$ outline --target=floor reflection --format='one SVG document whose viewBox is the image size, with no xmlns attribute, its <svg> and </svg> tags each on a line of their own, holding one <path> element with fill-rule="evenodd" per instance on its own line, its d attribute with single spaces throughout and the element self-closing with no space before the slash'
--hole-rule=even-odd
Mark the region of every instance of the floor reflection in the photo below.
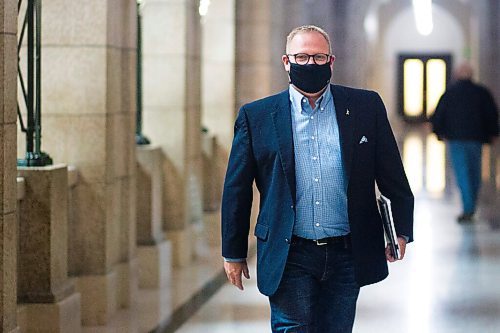
<svg viewBox="0 0 500 333">
<path fill-rule="evenodd" d="M 428 193 L 440 196 L 444 191 L 446 186 L 447 178 L 446 162 L 447 162 L 446 150 L 444 142 L 438 140 L 434 134 L 425 132 L 422 128 L 418 127 L 407 134 L 403 140 L 403 151 L 402 155 L 403 161 L 411 187 L 414 193 L 418 193 L 423 190 Z"/>
</svg>

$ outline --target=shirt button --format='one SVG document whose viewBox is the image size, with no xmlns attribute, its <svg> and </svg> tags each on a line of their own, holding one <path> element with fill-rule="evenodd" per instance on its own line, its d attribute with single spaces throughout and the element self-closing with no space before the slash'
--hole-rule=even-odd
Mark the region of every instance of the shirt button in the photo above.
<svg viewBox="0 0 500 333">
<path fill-rule="evenodd" d="M 289 207 L 293 209 L 294 207 L 294 205 L 292 205 Z"/>
<path fill-rule="evenodd" d="M 315 136 L 311 136 L 311 139 L 314 140 L 315 140 Z"/>
<path fill-rule="evenodd" d="M 316 223 L 316 226 L 319 227 L 320 225 L 320 223 Z"/>
<path fill-rule="evenodd" d="M 312 157 L 313 160 L 317 160 L 317 157 L 315 156 Z"/>
<path fill-rule="evenodd" d="M 323 107 L 319 110 L 324 111 L 324 107 Z"/>
<path fill-rule="evenodd" d="M 318 201 L 316 201 L 315 204 L 318 205 L 321 203 Z"/>
<path fill-rule="evenodd" d="M 314 179 L 317 183 L 319 180 L 318 178 L 314 178 Z"/>
<path fill-rule="evenodd" d="M 314 116 L 311 116 L 310 119 L 314 119 Z"/>
<path fill-rule="evenodd" d="M 290 244 L 290 240 L 287 238 L 285 238 L 285 242 L 289 244 Z"/>
</svg>

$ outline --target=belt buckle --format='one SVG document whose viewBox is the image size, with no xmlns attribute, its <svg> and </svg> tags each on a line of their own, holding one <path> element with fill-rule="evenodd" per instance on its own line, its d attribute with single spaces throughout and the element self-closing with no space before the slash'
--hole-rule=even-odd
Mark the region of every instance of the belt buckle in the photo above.
<svg viewBox="0 0 500 333">
<path fill-rule="evenodd" d="M 315 240 L 316 244 L 319 246 L 327 245 L 329 243 L 327 242 L 320 242 L 320 240 Z"/>
</svg>

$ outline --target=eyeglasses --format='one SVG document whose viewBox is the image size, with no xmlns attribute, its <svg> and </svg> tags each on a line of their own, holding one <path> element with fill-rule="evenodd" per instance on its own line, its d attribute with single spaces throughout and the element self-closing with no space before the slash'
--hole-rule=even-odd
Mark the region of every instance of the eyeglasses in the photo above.
<svg viewBox="0 0 500 333">
<path fill-rule="evenodd" d="M 329 62 L 331 58 L 332 59 L 336 58 L 332 55 L 320 53 L 312 55 L 311 55 L 304 53 L 298 53 L 296 54 L 287 54 L 287 57 L 293 56 L 295 60 L 296 63 L 300 65 L 304 65 L 308 63 L 311 57 L 312 57 L 315 64 L 319 65 L 323 65 Z"/>
</svg>

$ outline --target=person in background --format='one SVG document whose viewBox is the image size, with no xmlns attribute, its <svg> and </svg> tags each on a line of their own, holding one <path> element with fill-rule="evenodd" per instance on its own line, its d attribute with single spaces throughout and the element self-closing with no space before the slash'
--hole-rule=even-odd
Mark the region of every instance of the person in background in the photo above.
<svg viewBox="0 0 500 333">
<path fill-rule="evenodd" d="M 476 211 L 477 200 L 481 184 L 481 161 L 483 144 L 494 143 L 499 134 L 498 117 L 498 110 L 493 97 L 486 88 L 472 81 L 473 69 L 469 63 L 464 62 L 457 67 L 454 73 L 456 81 L 449 86 L 438 102 L 435 112 L 431 118 L 432 129 L 439 139 L 447 142 L 456 179 L 461 195 L 463 211 L 456 219 L 460 222 L 471 222 Z"/>
<path fill-rule="evenodd" d="M 387 261 L 396 261 L 385 244 L 381 218 L 377 209 L 375 185 L 392 201 L 393 215 L 402 259 L 404 255 L 406 243 L 413 240 L 413 213 L 414 201 L 382 100 L 376 92 L 330 84 L 334 60 L 329 37 L 323 29 L 315 26 L 303 26 L 295 29 L 288 35 L 285 54 L 281 58 L 291 84 L 283 92 L 245 105 L 241 108 L 236 119 L 234 137 L 225 180 L 222 204 L 222 253 L 226 275 L 232 284 L 243 290 L 242 274 L 249 279 L 247 263 L 248 240 L 254 181 L 260 193 L 259 214 L 254 232 L 257 239 L 257 282 L 259 290 L 269 297 L 271 309 L 271 326 L 273 332 L 346 333 L 352 330 L 360 287 L 383 280 L 388 274 Z"/>
</svg>

